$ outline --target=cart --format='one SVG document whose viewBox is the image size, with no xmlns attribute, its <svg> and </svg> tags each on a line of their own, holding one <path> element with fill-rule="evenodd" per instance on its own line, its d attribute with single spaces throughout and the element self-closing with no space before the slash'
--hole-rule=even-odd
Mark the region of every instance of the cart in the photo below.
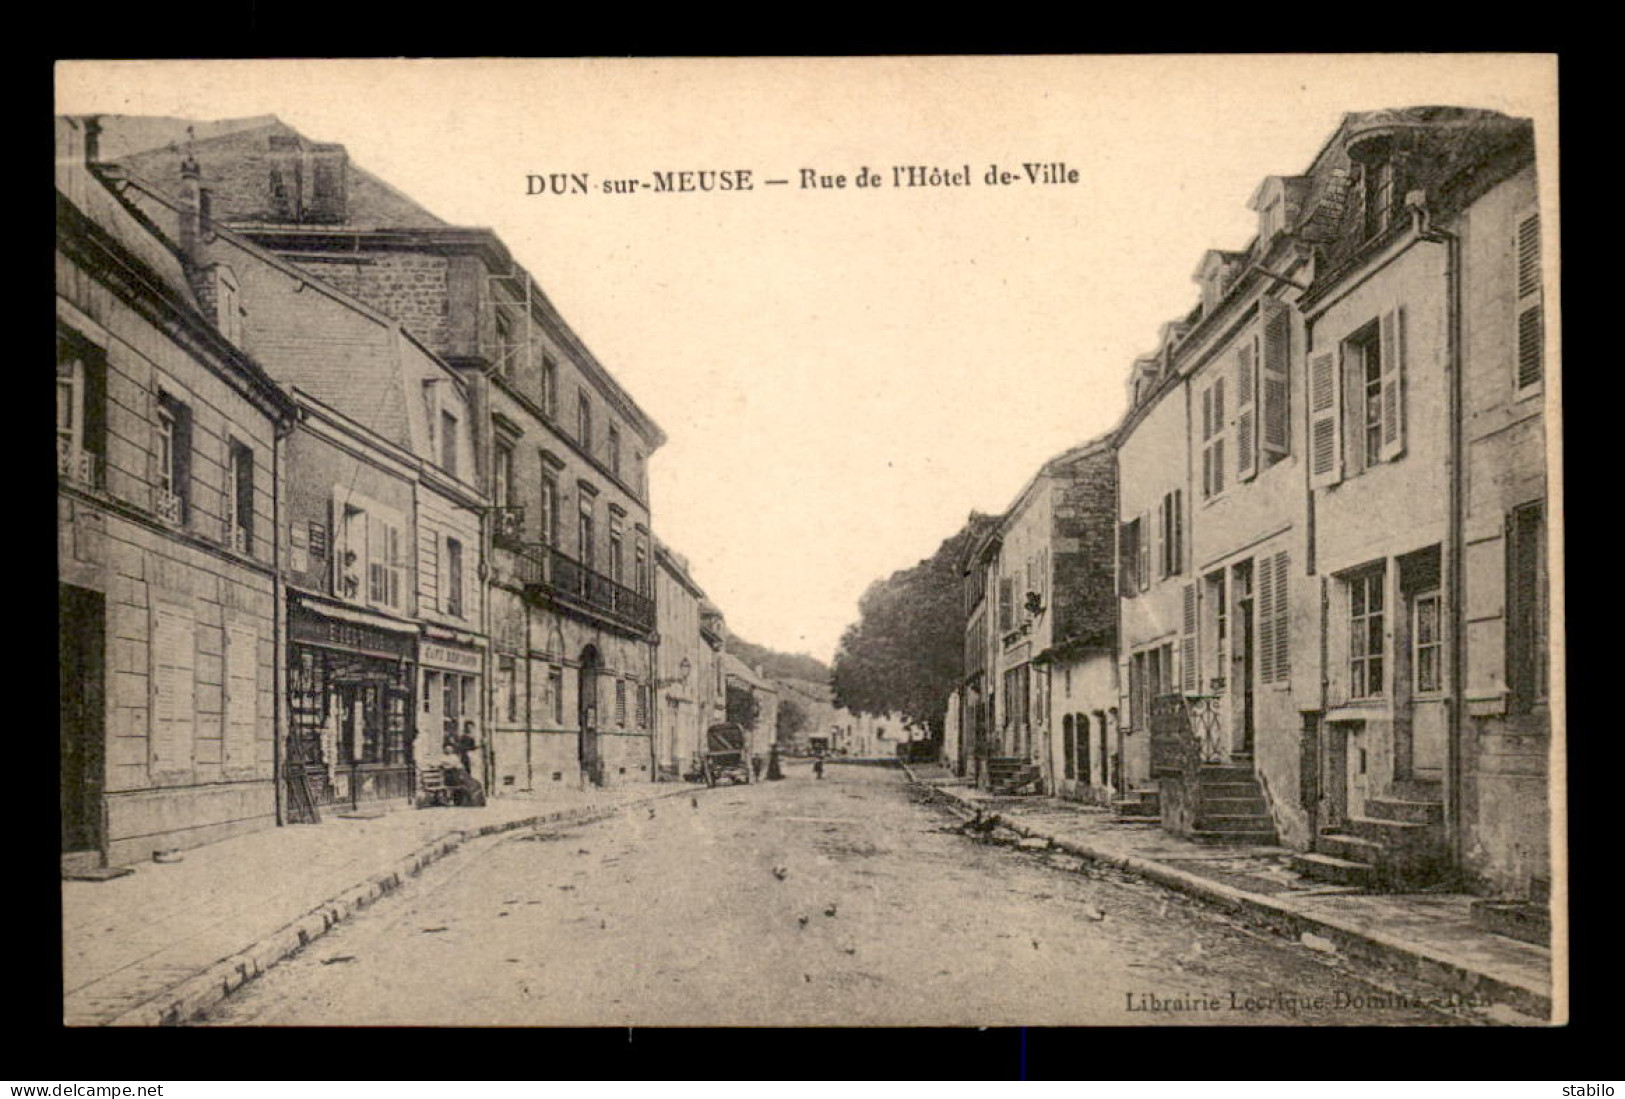
<svg viewBox="0 0 1625 1099">
<path fill-rule="evenodd" d="M 707 747 L 702 766 L 705 782 L 710 787 L 715 787 L 724 777 L 734 784 L 751 783 L 751 769 L 745 728 L 736 723 L 721 723 L 707 729 Z"/>
</svg>

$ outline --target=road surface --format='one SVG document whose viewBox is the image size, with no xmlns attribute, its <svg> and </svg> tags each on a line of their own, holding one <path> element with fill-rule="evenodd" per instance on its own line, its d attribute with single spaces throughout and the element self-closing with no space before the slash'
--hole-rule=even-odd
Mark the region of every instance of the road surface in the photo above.
<svg viewBox="0 0 1625 1099">
<path fill-rule="evenodd" d="M 593 824 L 477 840 L 226 1000 L 200 1021 L 216 1025 L 653 1025 L 768 1026 L 1168 1024 L 1225 1025 L 1459 1024 L 1471 1020 L 1429 1008 L 1395 1005 L 1394 990 L 1415 995 L 1419 987 L 1380 986 L 1303 946 L 1248 929 L 1187 898 L 1066 855 L 1030 853 L 966 838 L 946 810 L 916 802 L 896 769 L 831 765 L 820 782 L 803 766 L 791 766 L 786 780 L 668 798 Z"/>
</svg>

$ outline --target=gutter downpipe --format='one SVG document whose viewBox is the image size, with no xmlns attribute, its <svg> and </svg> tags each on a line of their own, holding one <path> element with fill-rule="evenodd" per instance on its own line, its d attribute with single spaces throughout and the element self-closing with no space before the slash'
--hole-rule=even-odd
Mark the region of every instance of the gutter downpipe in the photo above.
<svg viewBox="0 0 1625 1099">
<path fill-rule="evenodd" d="M 1462 575 L 1464 554 L 1463 429 L 1462 325 L 1461 242 L 1458 234 L 1430 227 L 1426 205 L 1415 193 L 1407 196 L 1418 240 L 1446 245 L 1447 321 L 1447 469 L 1448 511 L 1444 578 L 1450 618 L 1451 643 L 1447 735 L 1446 810 L 1447 843 L 1454 866 L 1462 868 L 1465 848 L 1462 814 L 1464 776 L 1462 710 L 1465 618 Z"/>
<path fill-rule="evenodd" d="M 282 827 L 287 824 L 284 745 L 284 726 L 287 654 L 284 650 L 284 621 L 287 609 L 281 549 L 282 537 L 281 502 L 287 479 L 285 475 L 283 442 L 295 429 L 299 412 L 295 417 L 278 423 L 273 433 L 273 490 L 272 498 L 273 514 L 272 559 L 273 577 L 273 774 L 275 824 Z"/>
</svg>

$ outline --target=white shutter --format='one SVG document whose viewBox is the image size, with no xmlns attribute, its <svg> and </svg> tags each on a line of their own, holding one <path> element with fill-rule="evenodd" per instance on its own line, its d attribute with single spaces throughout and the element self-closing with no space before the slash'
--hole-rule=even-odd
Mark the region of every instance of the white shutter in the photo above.
<svg viewBox="0 0 1625 1099">
<path fill-rule="evenodd" d="M 1290 413 L 1289 388 L 1291 319 L 1289 306 L 1272 300 L 1265 303 L 1259 376 L 1260 398 L 1259 421 L 1261 426 L 1260 445 L 1263 454 L 1274 459 L 1282 458 L 1289 452 Z"/>
<path fill-rule="evenodd" d="M 1288 596 L 1289 552 L 1284 550 L 1274 555 L 1275 608 L 1273 669 L 1276 681 L 1287 681 L 1290 670 L 1290 606 Z"/>
<path fill-rule="evenodd" d="M 1244 340 L 1237 353 L 1236 383 L 1237 423 L 1236 448 L 1238 481 L 1251 480 L 1257 472 L 1256 421 L 1256 407 L 1257 375 L 1255 357 L 1254 338 L 1250 333 Z"/>
<path fill-rule="evenodd" d="M 1516 341 L 1515 383 L 1518 390 L 1539 384 L 1543 378 L 1543 343 L 1544 333 L 1542 299 L 1540 219 L 1538 213 L 1520 220 L 1515 242 L 1517 270 Z"/>
<path fill-rule="evenodd" d="M 1390 461 L 1403 454 L 1405 443 L 1405 396 L 1404 392 L 1405 356 L 1404 310 L 1397 306 L 1381 317 L 1381 366 L 1382 437 L 1380 455 L 1382 461 Z"/>
<path fill-rule="evenodd" d="M 1197 662 L 1197 592 L 1195 583 L 1186 583 L 1182 589 L 1181 669 L 1183 689 L 1186 693 L 1197 693 L 1199 684 Z"/>
<path fill-rule="evenodd" d="M 195 732 L 195 640 L 194 617 L 190 612 L 155 605 L 152 610 L 152 637 L 151 642 L 152 690 L 150 770 L 153 775 L 191 772 Z"/>
<path fill-rule="evenodd" d="M 440 583 L 439 548 L 438 532 L 426 523 L 419 523 L 419 567 L 420 571 L 419 608 L 438 608 L 440 604 L 439 587 Z"/>
<path fill-rule="evenodd" d="M 252 774 L 255 767 L 258 685 L 257 634 L 251 627 L 228 625 L 225 631 L 225 724 L 223 741 L 224 767 L 228 774 Z"/>
<path fill-rule="evenodd" d="M 1256 663 L 1260 683 L 1273 683 L 1275 676 L 1275 611 L 1276 589 L 1269 557 L 1258 557 L 1256 561 L 1257 597 L 1254 611 L 1258 632 L 1257 658 Z M 1245 689 L 1246 684 L 1240 684 L 1240 688 Z"/>
<path fill-rule="evenodd" d="M 1150 540 L 1151 512 L 1144 512 L 1139 519 L 1138 559 L 1137 564 L 1140 591 L 1149 589 L 1152 574 L 1151 569 Z"/>
<path fill-rule="evenodd" d="M 1330 350 L 1313 354 L 1308 362 L 1310 487 L 1321 487 L 1338 483 L 1341 471 L 1341 405 L 1336 355 Z"/>
</svg>

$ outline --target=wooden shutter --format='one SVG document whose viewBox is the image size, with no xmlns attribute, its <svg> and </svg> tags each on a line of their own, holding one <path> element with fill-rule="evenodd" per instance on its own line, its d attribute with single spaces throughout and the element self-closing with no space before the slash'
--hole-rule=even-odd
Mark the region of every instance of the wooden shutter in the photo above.
<svg viewBox="0 0 1625 1099">
<path fill-rule="evenodd" d="M 1284 550 L 1274 555 L 1274 645 L 1273 668 L 1276 681 L 1283 682 L 1288 679 L 1290 670 L 1290 607 L 1288 595 L 1289 552 Z"/>
<path fill-rule="evenodd" d="M 252 774 L 255 770 L 258 690 L 257 634 L 251 627 L 228 625 L 225 630 L 225 719 L 223 739 L 223 763 L 227 774 Z"/>
<path fill-rule="evenodd" d="M 1151 525 L 1151 512 L 1145 512 L 1137 521 L 1137 577 L 1140 591 L 1149 589 L 1151 578 L 1150 538 L 1148 531 Z"/>
<path fill-rule="evenodd" d="M 1202 397 L 1202 489 L 1204 499 L 1213 495 L 1212 466 L 1212 453 L 1208 445 L 1213 433 L 1213 388 L 1203 390 Z"/>
<path fill-rule="evenodd" d="M 1197 658 L 1197 593 L 1195 583 L 1186 583 L 1182 589 L 1182 631 L 1180 644 L 1182 684 L 1185 693 L 1196 693 L 1198 689 Z"/>
<path fill-rule="evenodd" d="M 1173 494 L 1172 513 L 1172 522 L 1174 549 L 1172 558 L 1173 572 L 1177 574 L 1182 572 L 1184 565 L 1183 512 L 1182 489 L 1176 489 Z"/>
<path fill-rule="evenodd" d="M 439 557 L 439 541 L 437 531 L 424 522 L 419 525 L 419 606 L 425 608 L 438 608 L 440 604 L 439 591 L 440 578 Z"/>
<path fill-rule="evenodd" d="M 1273 572 L 1269 557 L 1258 557 L 1256 561 L 1256 585 L 1257 595 L 1254 612 L 1258 631 L 1258 641 L 1256 649 L 1256 664 L 1260 683 L 1273 683 L 1275 676 L 1275 605 L 1276 591 Z"/>
<path fill-rule="evenodd" d="M 1267 301 L 1264 305 L 1264 314 L 1261 362 L 1259 368 L 1260 404 L 1259 414 L 1261 451 L 1271 460 L 1277 460 L 1288 453 L 1290 429 L 1290 392 L 1289 388 L 1291 319 L 1289 306 L 1276 301 Z"/>
<path fill-rule="evenodd" d="M 194 617 L 187 611 L 155 605 L 152 610 L 152 638 L 151 642 L 152 690 L 150 766 L 152 775 L 186 773 L 192 771 L 195 730 L 195 640 Z"/>
<path fill-rule="evenodd" d="M 1521 389 L 1538 384 L 1543 380 L 1543 327 L 1540 223 L 1537 214 L 1524 218 L 1519 224 L 1515 243 L 1517 269 L 1516 339 L 1517 343 L 1516 386 Z"/>
<path fill-rule="evenodd" d="M 1311 355 L 1308 364 L 1310 484 L 1312 488 L 1335 484 L 1340 479 L 1341 425 L 1341 406 L 1336 355 L 1329 350 Z"/>
<path fill-rule="evenodd" d="M 1382 342 L 1381 398 L 1383 423 L 1380 456 L 1383 461 L 1393 460 L 1404 452 L 1405 436 L 1405 396 L 1404 392 L 1405 356 L 1404 310 L 1397 306 L 1382 316 L 1380 337 Z"/>
<path fill-rule="evenodd" d="M 1236 382 L 1236 402 L 1237 406 L 1236 441 L 1237 475 L 1239 481 L 1251 480 L 1257 472 L 1256 419 L 1256 403 L 1257 377 L 1254 338 L 1250 333 L 1244 340 L 1237 353 Z"/>
</svg>

